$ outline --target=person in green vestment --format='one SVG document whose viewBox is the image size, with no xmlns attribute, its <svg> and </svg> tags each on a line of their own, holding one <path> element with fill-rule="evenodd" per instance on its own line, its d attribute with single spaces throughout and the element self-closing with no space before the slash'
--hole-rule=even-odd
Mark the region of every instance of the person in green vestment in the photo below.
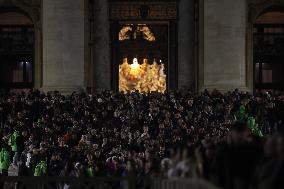
<svg viewBox="0 0 284 189">
<path fill-rule="evenodd" d="M 261 131 L 257 125 L 256 123 L 256 119 L 252 116 L 251 116 L 247 118 L 247 125 L 250 130 L 251 130 L 252 134 L 256 135 L 257 136 L 262 137 L 263 135 Z"/>
<path fill-rule="evenodd" d="M 247 120 L 247 115 L 246 110 L 244 105 L 241 105 L 239 109 L 236 113 L 235 115 L 237 120 L 243 122 L 245 122 L 246 118 Z"/>
<path fill-rule="evenodd" d="M 9 152 L 6 148 L 2 148 L 1 152 L 0 153 L 0 166 L 1 176 L 8 176 L 8 171 L 10 164 L 10 156 Z"/>
<path fill-rule="evenodd" d="M 9 142 L 10 147 L 11 145 L 12 152 L 15 152 L 13 153 L 17 152 L 17 139 L 19 136 L 20 135 L 18 131 L 16 129 L 14 132 L 10 137 Z"/>
<path fill-rule="evenodd" d="M 46 174 L 47 169 L 47 165 L 46 161 L 42 161 L 36 165 L 34 173 L 34 176 L 42 176 Z"/>
</svg>

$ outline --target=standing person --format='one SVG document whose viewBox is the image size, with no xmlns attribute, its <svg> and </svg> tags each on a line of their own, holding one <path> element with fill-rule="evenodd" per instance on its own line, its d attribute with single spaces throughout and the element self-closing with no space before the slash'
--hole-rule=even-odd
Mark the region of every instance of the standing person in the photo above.
<svg viewBox="0 0 284 189">
<path fill-rule="evenodd" d="M 18 160 L 19 160 L 21 156 L 23 151 L 24 151 L 25 147 L 26 140 L 27 142 L 29 138 L 27 130 L 23 130 L 21 133 L 20 132 L 16 138 L 16 143 L 17 157 L 16 162 L 18 162 Z"/>
<path fill-rule="evenodd" d="M 0 169 L 1 173 L 0 175 L 3 176 L 8 176 L 8 169 L 10 165 L 10 158 L 9 153 L 6 148 L 3 147 L 0 153 Z M 5 182 L 0 182 L 0 187 L 3 188 L 4 188 Z"/>
<path fill-rule="evenodd" d="M 11 156 L 13 159 L 13 165 L 17 165 L 18 156 L 17 151 L 18 151 L 17 146 L 17 138 L 19 137 L 19 133 L 16 129 L 13 134 L 11 134 L 9 141 L 9 145 L 11 146 L 12 152 Z"/>
<path fill-rule="evenodd" d="M 10 156 L 8 150 L 6 148 L 2 148 L 1 152 L 0 153 L 0 166 L 1 176 L 8 176 L 8 171 L 10 164 Z"/>
<path fill-rule="evenodd" d="M 42 161 L 36 165 L 34 172 L 34 176 L 42 176 L 46 175 L 47 171 L 47 165 L 46 161 Z"/>
</svg>

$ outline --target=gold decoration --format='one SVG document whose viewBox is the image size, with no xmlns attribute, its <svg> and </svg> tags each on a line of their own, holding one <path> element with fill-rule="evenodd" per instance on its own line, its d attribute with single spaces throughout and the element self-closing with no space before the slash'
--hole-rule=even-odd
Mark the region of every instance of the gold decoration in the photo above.
<svg viewBox="0 0 284 189">
<path fill-rule="evenodd" d="M 166 89 L 166 77 L 164 68 L 164 64 L 157 64 L 156 60 L 155 59 L 152 65 L 148 64 L 148 60 L 146 59 L 143 60 L 143 64 L 139 65 L 136 58 L 135 60 L 135 57 L 132 64 L 128 64 L 127 58 L 123 58 L 123 65 L 122 63 L 119 67 L 119 91 L 127 93 L 127 92 L 131 92 L 137 90 L 141 93 L 148 93 L 152 91 L 154 91 L 164 93 Z"/>
<path fill-rule="evenodd" d="M 138 25 L 137 30 L 138 31 L 142 32 L 143 34 L 143 38 L 146 40 L 150 41 L 154 41 L 156 40 L 154 35 L 151 31 L 148 26 L 144 25 Z"/>
<path fill-rule="evenodd" d="M 119 41 L 121 41 L 125 40 L 130 39 L 130 36 L 128 34 L 129 31 L 132 31 L 132 27 L 130 26 L 125 26 L 120 30 L 119 35 Z"/>
<path fill-rule="evenodd" d="M 133 38 L 136 39 L 137 39 L 137 34 L 138 32 L 142 32 L 143 33 L 143 37 L 144 39 L 152 42 L 156 40 L 156 39 L 153 33 L 150 29 L 149 27 L 144 24 L 138 24 L 138 25 L 133 34 Z M 121 41 L 131 39 L 131 37 L 129 33 L 133 31 L 133 26 L 131 25 L 127 25 L 122 28 L 119 33 L 119 41 Z"/>
<path fill-rule="evenodd" d="M 177 19 L 178 15 L 178 4 L 176 0 L 171 1 L 173 2 L 166 1 L 168 2 L 157 1 L 157 2 L 153 1 L 141 2 L 137 1 L 129 2 L 111 2 L 109 8 L 110 19 L 113 20 L 134 20 L 141 19 L 140 10 L 141 6 L 145 6 L 145 5 L 149 7 L 149 14 L 146 19 L 151 20 L 173 20 Z"/>
</svg>

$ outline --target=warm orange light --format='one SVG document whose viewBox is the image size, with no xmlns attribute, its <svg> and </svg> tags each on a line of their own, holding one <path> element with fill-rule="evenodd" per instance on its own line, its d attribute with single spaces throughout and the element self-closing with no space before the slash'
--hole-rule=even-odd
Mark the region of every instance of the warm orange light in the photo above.
<svg viewBox="0 0 284 189">
<path fill-rule="evenodd" d="M 138 60 L 139 59 L 135 58 L 133 59 L 133 63 L 130 65 L 131 69 L 135 70 L 139 68 L 139 65 Z"/>
<path fill-rule="evenodd" d="M 159 64 L 154 60 L 153 64 L 148 64 L 148 60 L 146 59 L 143 60 L 143 64 L 139 65 L 137 58 L 134 58 L 132 64 L 128 64 L 127 59 L 128 58 L 124 58 L 123 60 L 123 64 L 119 65 L 119 91 L 125 92 L 137 90 L 140 92 L 145 92 L 147 93 L 153 91 L 161 92 L 163 93 L 166 89 L 166 77 L 164 68 L 164 64 Z"/>
</svg>

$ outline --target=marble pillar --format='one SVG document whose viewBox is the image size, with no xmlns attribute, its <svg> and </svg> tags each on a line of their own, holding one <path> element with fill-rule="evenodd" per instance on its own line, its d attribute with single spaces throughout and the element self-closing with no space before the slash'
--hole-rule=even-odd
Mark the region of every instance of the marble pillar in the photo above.
<svg viewBox="0 0 284 189">
<path fill-rule="evenodd" d="M 93 84 L 94 89 L 98 91 L 111 89 L 111 73 L 112 73 L 110 49 L 110 27 L 109 20 L 108 5 L 108 1 L 106 0 L 95 0 L 94 3 L 94 56 L 93 65 L 94 71 L 93 69 L 94 79 Z"/>
<path fill-rule="evenodd" d="M 194 54 L 194 0 L 180 0 L 179 5 L 179 11 L 178 34 L 178 88 L 183 91 L 188 89 L 195 90 L 195 77 Z"/>
<path fill-rule="evenodd" d="M 45 91 L 58 90 L 64 93 L 69 93 L 75 90 L 82 89 L 84 88 L 84 1 L 78 0 L 43 0 L 43 85 L 42 89 Z"/>
<path fill-rule="evenodd" d="M 245 91 L 249 90 L 246 83 L 246 31 L 246 0 L 201 0 L 200 3 L 200 29 L 199 54 L 199 90 L 210 89 L 217 89 L 223 91 L 231 90 L 238 88 Z"/>
</svg>

